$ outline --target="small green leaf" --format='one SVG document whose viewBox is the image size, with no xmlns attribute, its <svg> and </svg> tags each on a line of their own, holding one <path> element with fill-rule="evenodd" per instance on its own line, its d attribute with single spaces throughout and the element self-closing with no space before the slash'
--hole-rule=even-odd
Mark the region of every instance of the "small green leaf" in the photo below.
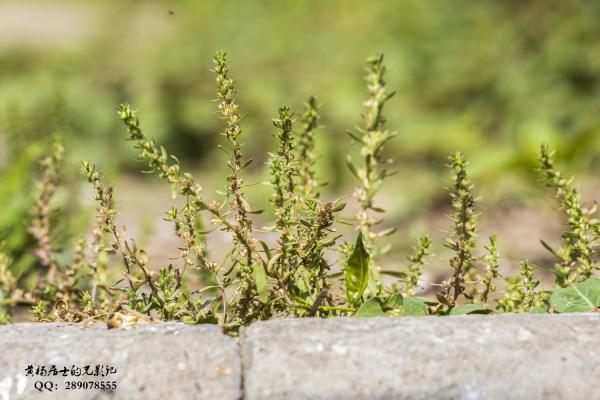
<svg viewBox="0 0 600 400">
<path fill-rule="evenodd" d="M 273 273 L 275 264 L 277 261 L 282 255 L 281 253 L 276 253 L 278 254 L 274 254 L 268 261 L 266 269 L 267 269 L 267 273 Z"/>
<path fill-rule="evenodd" d="M 318 243 L 320 244 L 318 245 L 323 248 L 332 247 L 341 236 L 342 238 L 342 235 L 339 235 L 327 241 Z"/>
<path fill-rule="evenodd" d="M 379 190 L 383 182 L 383 180 L 379 179 L 372 183 L 372 184 L 370 188 L 367 192 L 367 200 L 370 201 Z M 374 207 L 370 207 L 374 210 L 378 209 Z"/>
<path fill-rule="evenodd" d="M 357 142 L 360 143 L 362 143 L 362 139 L 361 139 L 353 133 L 349 131 L 345 132 L 353 139 Z"/>
<path fill-rule="evenodd" d="M 346 202 L 344 202 L 337 204 L 334 208 L 333 206 L 332 212 L 339 212 L 343 210 L 346 206 Z"/>
<path fill-rule="evenodd" d="M 493 310 L 484 305 L 478 304 L 466 304 L 451 308 L 450 315 L 474 314 L 490 314 Z"/>
<path fill-rule="evenodd" d="M 252 163 L 254 159 L 252 158 L 248 159 L 241 167 L 241 169 L 245 169 L 247 167 Z"/>
<path fill-rule="evenodd" d="M 381 256 L 387 254 L 391 249 L 391 244 L 388 244 L 384 246 L 379 250 L 379 255 Z"/>
<path fill-rule="evenodd" d="M 383 237 L 391 235 L 397 231 L 397 228 L 393 227 L 382 231 L 378 233 L 377 234 L 378 237 Z"/>
<path fill-rule="evenodd" d="M 258 295 L 259 300 L 265 304 L 268 300 L 267 276 L 265 270 L 265 269 L 261 263 L 255 263 L 252 267 L 253 276 L 255 283 Z"/>
<path fill-rule="evenodd" d="M 556 252 L 548 243 L 541 239 L 540 238 L 540 242 L 545 249 L 553 255 L 560 259 L 562 258 L 556 253 Z"/>
<path fill-rule="evenodd" d="M 346 163 L 348 167 L 352 173 L 356 178 L 360 179 L 359 173 L 357 168 L 354 163 L 351 157 L 350 158 L 349 154 L 346 160 Z"/>
<path fill-rule="evenodd" d="M 346 293 L 348 302 L 355 305 L 359 302 L 367 286 L 369 278 L 369 268 L 370 256 L 364 246 L 362 239 L 362 232 L 358 235 L 353 252 L 348 259 L 346 269 Z"/>
<path fill-rule="evenodd" d="M 262 240 L 260 240 L 258 241 L 262 248 L 264 253 L 266 256 L 269 261 L 272 257 L 271 252 L 267 243 Z"/>
<path fill-rule="evenodd" d="M 371 298 L 363 303 L 356 312 L 355 317 L 370 317 L 385 316 L 386 314 L 381 306 L 378 298 Z"/>
<path fill-rule="evenodd" d="M 406 278 L 407 276 L 407 274 L 405 272 L 392 270 L 381 270 L 380 273 L 382 275 L 387 275 L 392 276 L 398 278 Z"/>
<path fill-rule="evenodd" d="M 550 299 L 550 303 L 554 310 L 560 313 L 593 311 L 600 306 L 600 279 L 596 278 L 590 278 L 582 282 L 577 283 L 569 288 L 559 288 L 555 289 Z"/>
</svg>

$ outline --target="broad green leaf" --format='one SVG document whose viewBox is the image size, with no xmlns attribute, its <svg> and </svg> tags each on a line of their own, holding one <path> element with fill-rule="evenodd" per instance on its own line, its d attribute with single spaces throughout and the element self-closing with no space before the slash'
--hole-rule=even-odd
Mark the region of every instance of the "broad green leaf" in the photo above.
<svg viewBox="0 0 600 400">
<path fill-rule="evenodd" d="M 453 308 L 450 312 L 450 315 L 473 314 L 490 314 L 493 310 L 484 305 L 478 304 L 465 304 Z"/>
<path fill-rule="evenodd" d="M 560 313 L 593 311 L 600 306 L 600 279 L 596 278 L 590 278 L 582 282 L 577 283 L 569 288 L 559 288 L 555 289 L 550 299 L 550 303 L 554 310 Z"/>
<path fill-rule="evenodd" d="M 264 303 L 268 301 L 267 278 L 266 274 L 265 269 L 261 263 L 255 263 L 252 268 L 253 276 L 255 283 L 259 300 Z"/>
<path fill-rule="evenodd" d="M 370 256 L 364 246 L 362 239 L 362 232 L 358 235 L 353 252 L 348 259 L 346 270 L 346 293 L 348 302 L 354 305 L 359 302 L 367 286 L 369 278 L 369 268 Z"/>
<path fill-rule="evenodd" d="M 414 297 L 403 297 L 403 302 L 401 310 L 401 316 L 425 316 L 429 314 L 429 309 L 427 305 L 425 300 L 420 298 Z"/>
<path fill-rule="evenodd" d="M 428 307 L 424 299 L 413 297 L 407 297 L 403 298 L 400 294 L 389 296 L 385 304 L 387 310 L 390 310 L 386 313 L 391 316 L 423 316 L 428 315 Z"/>
<path fill-rule="evenodd" d="M 356 312 L 355 317 L 368 317 L 385 316 L 386 314 L 382 308 L 378 298 L 371 298 L 363 303 Z"/>
</svg>

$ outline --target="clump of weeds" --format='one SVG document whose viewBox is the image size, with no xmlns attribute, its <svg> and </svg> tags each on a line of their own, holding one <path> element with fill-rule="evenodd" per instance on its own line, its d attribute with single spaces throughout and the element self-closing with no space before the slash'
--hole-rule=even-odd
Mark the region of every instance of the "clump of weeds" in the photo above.
<svg viewBox="0 0 600 400">
<path fill-rule="evenodd" d="M 276 110 L 272 123 L 277 145 L 269 154 L 268 167 L 271 188 L 272 224 L 266 229 L 278 239 L 268 242 L 262 239 L 265 229 L 257 229 L 253 217 L 265 211 L 249 203 L 244 176 L 253 159 L 244 154 L 243 114 L 236 100 L 236 86 L 226 53 L 218 52 L 213 59 L 218 112 L 223 122 L 222 134 L 228 172 L 223 198 L 208 200 L 199 182 L 183 168 L 177 158 L 145 132 L 135 110 L 127 104 L 118 105 L 118 115 L 125 127 L 127 138 L 137 150 L 143 170 L 159 176 L 182 201 L 164 213 L 181 245 L 171 265 L 156 265 L 124 228 L 118 226 L 113 188 L 91 162 L 82 162 L 82 174 L 93 190 L 97 213 L 89 232 L 82 232 L 68 262 L 60 262 L 55 255 L 52 199 L 60 183 L 64 147 L 57 138 L 43 161 L 28 231 L 37 245 L 33 252 L 43 269 L 37 286 L 27 291 L 19 286 L 12 272 L 12 260 L 0 250 L 0 323 L 10 323 L 13 307 L 29 304 L 34 321 L 105 322 L 110 328 L 172 320 L 187 322 L 219 324 L 225 332 L 233 334 L 253 321 L 289 317 L 448 315 L 477 313 L 594 311 L 600 304 L 600 280 L 594 276 L 599 269 L 597 247 L 600 240 L 600 222 L 595 216 L 596 206 L 585 206 L 571 180 L 563 177 L 555 166 L 552 152 L 543 145 L 539 152 L 539 169 L 545 184 L 552 190 L 567 221 L 560 248 L 541 242 L 557 261 L 549 267 L 522 261 L 519 275 L 506 277 L 506 291 L 497 294 L 496 281 L 501 278 L 499 243 L 495 235 L 490 236 L 483 255 L 477 253 L 479 201 L 469 177 L 467 160 L 460 151 L 449 156 L 451 225 L 445 246 L 451 250 L 448 279 L 435 283 L 438 289 L 435 300 L 417 297 L 433 243 L 428 234 L 418 238 L 404 267 L 392 271 L 380 269 L 378 259 L 387 252 L 386 238 L 394 234 L 395 229 L 379 229 L 386 213 L 378 203 L 377 194 L 393 171 L 383 149 L 396 134 L 385 127 L 384 109 L 395 93 L 386 87 L 384 56 L 368 57 L 366 69 L 366 93 L 362 126 L 349 134 L 358 149 L 358 155 L 348 155 L 347 165 L 357 184 L 351 198 L 356 204 L 354 215 L 344 215 L 345 201 L 321 201 L 315 144 L 321 132 L 318 98 L 311 96 L 297 114 L 285 105 Z M 215 229 L 230 235 L 230 247 L 220 255 L 210 250 L 205 239 Z M 548 268 L 555 274 L 555 288 L 543 290 L 535 275 L 536 268 Z M 351 241 L 342 241 L 336 227 L 350 219 L 357 236 Z M 202 275 L 204 286 L 192 291 L 187 283 L 190 274 Z M 339 254 L 339 262 L 331 262 L 325 253 L 334 250 Z M 383 275 L 393 276 L 393 283 L 385 285 Z"/>
</svg>

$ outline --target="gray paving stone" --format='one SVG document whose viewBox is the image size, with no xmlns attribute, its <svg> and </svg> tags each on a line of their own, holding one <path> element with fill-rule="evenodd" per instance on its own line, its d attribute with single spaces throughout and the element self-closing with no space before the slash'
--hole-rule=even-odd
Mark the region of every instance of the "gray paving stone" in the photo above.
<svg viewBox="0 0 600 400">
<path fill-rule="evenodd" d="M 239 355 L 236 340 L 222 334 L 216 326 L 186 326 L 182 324 L 163 324 L 139 325 L 130 330 L 107 330 L 105 325 L 96 325 L 85 329 L 78 325 L 52 324 L 17 324 L 0 327 L 0 400 L 27 399 L 170 399 L 211 399 L 236 400 L 241 398 L 241 372 Z M 64 367 L 104 364 L 116 367 L 116 374 L 99 378 L 28 377 L 25 370 L 28 365 L 52 365 Z M 117 390 L 80 389 L 66 390 L 67 381 L 116 381 Z M 41 393 L 33 387 L 36 380 L 54 382 L 58 388 L 52 392 Z"/>
<path fill-rule="evenodd" d="M 600 399 L 600 314 L 571 314 L 567 315 L 518 315 L 435 317 L 425 318 L 357 318 L 280 320 L 256 323 L 242 332 L 242 363 L 244 367 L 244 390 L 246 399 L 525 399 Z"/>
</svg>

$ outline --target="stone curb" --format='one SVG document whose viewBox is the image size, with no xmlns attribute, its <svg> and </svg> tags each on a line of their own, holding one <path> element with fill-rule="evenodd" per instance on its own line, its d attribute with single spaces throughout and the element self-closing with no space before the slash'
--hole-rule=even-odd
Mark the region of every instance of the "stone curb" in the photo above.
<svg viewBox="0 0 600 400">
<path fill-rule="evenodd" d="M 244 368 L 244 391 L 246 400 L 265 399 L 542 399 L 600 399 L 600 314 L 506 315 L 404 318 L 341 318 L 317 321 L 313 320 L 270 321 L 255 324 L 242 332 L 242 357 Z"/>
<path fill-rule="evenodd" d="M 130 330 L 107 330 L 103 324 L 85 328 L 79 325 L 57 324 L 17 324 L 0 327 L 0 400 L 29 399 L 283 399 L 586 399 L 600 398 L 600 314 L 512 315 L 403 318 L 348 318 L 279 320 L 260 322 L 242 330 L 239 340 L 223 335 L 216 326 L 190 326 L 174 323 L 140 325 Z M 116 373 L 103 377 L 26 377 L 27 365 L 55 365 L 60 368 L 106 365 L 116 368 Z M 69 381 L 116 381 L 117 389 L 64 389 Z M 35 381 L 49 381 L 56 385 L 56 389 L 42 393 L 34 388 Z"/>
<path fill-rule="evenodd" d="M 144 399 L 241 399 L 241 367 L 236 340 L 221 333 L 218 327 L 206 325 L 188 326 L 177 323 L 160 324 L 140 325 L 130 330 L 108 330 L 105 325 L 97 325 L 87 328 L 78 325 L 56 324 L 17 324 L 0 327 L 0 400 L 27 399 L 123 399 L 129 400 Z M 81 368 L 87 365 L 107 365 L 116 368 L 116 373 L 97 377 L 92 376 L 72 377 L 53 376 L 49 377 L 26 377 L 27 365 L 53 365 L 59 368 L 75 366 Z M 68 382 L 86 382 L 95 381 L 109 383 L 116 380 L 117 390 L 86 388 L 67 389 Z M 34 381 L 51 382 L 58 386 L 51 392 L 45 389 L 41 392 L 35 389 Z"/>
</svg>

